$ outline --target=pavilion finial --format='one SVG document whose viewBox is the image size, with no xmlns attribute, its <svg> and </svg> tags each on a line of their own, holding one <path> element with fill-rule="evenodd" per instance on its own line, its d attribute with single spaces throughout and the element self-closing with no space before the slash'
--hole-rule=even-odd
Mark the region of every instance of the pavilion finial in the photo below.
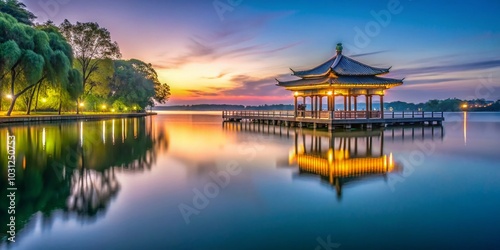
<svg viewBox="0 0 500 250">
<path fill-rule="evenodd" d="M 341 55 L 343 50 L 343 46 L 342 43 L 338 43 L 336 47 L 336 49 L 337 55 Z"/>
</svg>

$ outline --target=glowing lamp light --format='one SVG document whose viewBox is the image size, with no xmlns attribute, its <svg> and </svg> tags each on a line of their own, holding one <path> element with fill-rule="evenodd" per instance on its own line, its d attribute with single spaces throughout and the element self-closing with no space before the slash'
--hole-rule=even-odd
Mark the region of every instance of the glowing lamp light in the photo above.
<svg viewBox="0 0 500 250">
<path fill-rule="evenodd" d="M 84 107 L 86 105 L 84 103 L 80 103 L 79 105 L 80 107 Z"/>
<path fill-rule="evenodd" d="M 102 105 L 101 107 L 102 109 L 106 109 L 108 107 L 106 105 Z"/>
<path fill-rule="evenodd" d="M 115 109 L 112 109 L 111 112 L 115 112 Z"/>
<path fill-rule="evenodd" d="M 330 96 L 334 94 L 333 93 L 332 91 L 328 91 L 328 93 L 326 93 Z"/>
<path fill-rule="evenodd" d="M 136 110 L 136 107 L 134 105 L 133 109 Z"/>
<path fill-rule="evenodd" d="M 465 109 L 468 108 L 468 104 L 463 104 L 462 107 L 463 108 Z"/>
<path fill-rule="evenodd" d="M 299 94 L 299 92 L 296 92 L 295 91 L 294 96 L 298 96 Z"/>
</svg>

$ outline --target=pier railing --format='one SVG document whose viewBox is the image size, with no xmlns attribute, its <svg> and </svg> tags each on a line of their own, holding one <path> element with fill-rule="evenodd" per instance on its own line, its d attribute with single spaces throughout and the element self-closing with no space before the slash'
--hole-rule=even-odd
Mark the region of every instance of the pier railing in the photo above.
<svg viewBox="0 0 500 250">
<path fill-rule="evenodd" d="M 444 118 L 444 112 L 391 112 L 371 111 L 298 111 L 296 115 L 294 111 L 250 111 L 223 111 L 223 118 L 247 119 L 272 118 L 293 118 L 324 119 L 383 119 L 400 119 L 423 118 Z"/>
</svg>

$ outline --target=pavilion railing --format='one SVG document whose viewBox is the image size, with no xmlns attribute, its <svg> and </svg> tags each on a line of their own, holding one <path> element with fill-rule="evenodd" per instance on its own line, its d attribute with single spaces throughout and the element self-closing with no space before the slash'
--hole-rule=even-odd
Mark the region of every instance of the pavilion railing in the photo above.
<svg viewBox="0 0 500 250">
<path fill-rule="evenodd" d="M 271 118 L 295 118 L 322 119 L 379 119 L 383 118 L 388 119 L 400 119 L 423 118 L 444 118 L 444 112 L 391 112 L 371 111 L 297 111 L 297 115 L 294 111 L 223 111 L 223 118 L 248 119 Z"/>
</svg>

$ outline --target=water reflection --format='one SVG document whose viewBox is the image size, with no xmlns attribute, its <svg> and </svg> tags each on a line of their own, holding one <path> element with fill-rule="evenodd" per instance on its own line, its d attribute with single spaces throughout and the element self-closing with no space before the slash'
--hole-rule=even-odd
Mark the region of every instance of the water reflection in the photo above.
<svg viewBox="0 0 500 250">
<path fill-rule="evenodd" d="M 43 215 L 44 225 L 51 225 L 50 221 L 59 216 L 52 215 L 62 213 L 63 218 L 73 218 L 82 223 L 93 222 L 105 214 L 111 200 L 119 194 L 120 186 L 116 174 L 123 171 L 132 172 L 142 172 L 150 169 L 154 165 L 159 150 L 166 150 L 168 146 L 168 137 L 161 131 L 156 131 L 152 125 L 154 117 L 105 121 L 31 125 L 12 127 L 0 127 L 0 141 L 6 141 L 7 134 L 15 135 L 17 147 L 16 155 L 17 161 L 16 172 L 17 202 L 16 206 L 17 240 L 31 231 L 38 213 Z M 7 187 L 7 172 L 2 161 L 0 190 L 2 197 L 6 195 L 5 191 Z M 8 222 L 7 204 L 0 204 L 0 224 L 5 226 Z M 6 143 L 1 143 L 0 148 L 0 159 L 6 159 Z M 121 140 L 115 140 L 115 133 L 122 135 Z M 2 236 L 2 241 L 7 240 Z"/>
<path fill-rule="evenodd" d="M 378 177 L 386 178 L 387 174 L 401 172 L 403 167 L 394 161 L 392 153 L 388 154 L 383 154 L 384 140 L 384 132 L 378 131 L 374 133 L 366 132 L 356 132 L 339 134 L 335 134 L 328 136 L 299 134 L 295 134 L 295 147 L 290 150 L 289 163 L 290 166 L 298 166 L 298 176 L 306 176 L 311 175 L 320 176 L 321 180 L 335 188 L 337 194 L 337 198 L 341 198 L 344 185 L 361 181 L 367 178 Z M 378 140 L 379 152 L 373 152 L 374 148 L 373 143 L 374 139 Z"/>
<path fill-rule="evenodd" d="M 319 177 L 320 181 L 335 189 L 338 200 L 342 198 L 344 187 L 375 179 L 379 179 L 387 182 L 390 174 L 402 174 L 404 170 L 403 164 L 394 160 L 398 157 L 391 152 L 386 153 L 386 141 L 399 143 L 407 141 L 444 139 L 444 128 L 432 126 L 404 127 L 392 127 L 381 130 L 365 131 L 346 131 L 331 133 L 319 130 L 300 129 L 252 123 L 225 123 L 224 128 L 229 131 L 242 132 L 264 133 L 283 136 L 294 140 L 294 146 L 289 150 L 289 154 L 286 160 L 279 160 L 278 165 L 298 169 L 293 178 L 300 178 Z"/>
</svg>

